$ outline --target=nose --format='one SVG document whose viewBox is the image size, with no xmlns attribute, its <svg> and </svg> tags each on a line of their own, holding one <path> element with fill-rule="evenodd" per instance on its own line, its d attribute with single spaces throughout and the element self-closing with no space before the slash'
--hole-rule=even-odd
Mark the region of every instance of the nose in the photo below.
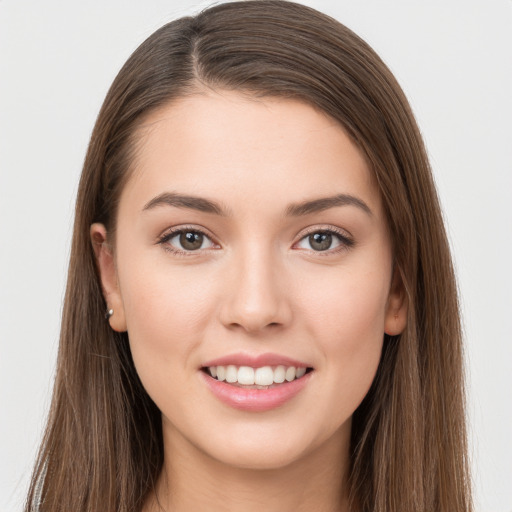
<svg viewBox="0 0 512 512">
<path fill-rule="evenodd" d="M 243 255 L 234 256 L 235 263 L 230 266 L 229 277 L 224 282 L 225 289 L 223 295 L 224 299 L 220 309 L 220 318 L 223 325 L 231 330 L 239 329 L 251 334 L 258 333 L 274 328 L 287 326 L 290 322 L 292 317 L 291 303 L 287 288 L 282 265 L 279 265 L 278 258 L 269 251 L 254 248 Z"/>
</svg>

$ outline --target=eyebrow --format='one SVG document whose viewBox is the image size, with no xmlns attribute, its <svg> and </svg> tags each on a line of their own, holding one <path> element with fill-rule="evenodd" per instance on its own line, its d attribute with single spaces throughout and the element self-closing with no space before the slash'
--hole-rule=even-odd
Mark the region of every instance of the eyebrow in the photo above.
<svg viewBox="0 0 512 512">
<path fill-rule="evenodd" d="M 191 209 L 222 216 L 228 216 L 228 211 L 219 204 L 213 201 L 203 198 L 170 192 L 166 192 L 157 196 L 151 200 L 144 206 L 143 211 L 149 210 L 159 206 L 165 205 L 174 207 Z"/>
<path fill-rule="evenodd" d="M 191 209 L 221 216 L 229 216 L 230 212 L 218 203 L 208 199 L 195 196 L 185 195 L 172 192 L 165 192 L 152 199 L 143 207 L 143 211 L 151 210 L 156 207 L 165 205 L 180 208 Z M 291 204 L 286 209 L 286 216 L 302 216 L 327 210 L 331 208 L 345 206 L 354 206 L 360 209 L 372 217 L 372 211 L 364 201 L 354 196 L 347 194 L 337 194 L 337 195 Z"/>
<path fill-rule="evenodd" d="M 320 198 L 308 201 L 292 204 L 286 210 L 286 214 L 289 216 L 301 216 L 324 211 L 331 208 L 345 206 L 354 206 L 361 209 L 368 215 L 372 216 L 372 212 L 368 205 L 362 200 L 354 196 L 347 194 L 338 194 L 330 197 Z"/>
</svg>

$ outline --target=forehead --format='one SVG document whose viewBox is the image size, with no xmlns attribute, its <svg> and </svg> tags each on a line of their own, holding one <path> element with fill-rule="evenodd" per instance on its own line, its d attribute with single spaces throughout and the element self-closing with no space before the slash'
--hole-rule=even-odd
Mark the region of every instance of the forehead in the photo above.
<svg viewBox="0 0 512 512">
<path fill-rule="evenodd" d="M 140 201 L 166 191 L 178 190 L 228 202 L 237 198 L 250 198 L 269 208 L 276 206 L 276 201 L 283 200 L 297 201 L 317 196 L 331 195 L 335 192 L 365 195 L 365 200 L 376 205 L 380 202 L 378 190 L 365 158 L 348 136 L 341 125 L 325 114 L 303 102 L 287 99 L 258 99 L 234 92 L 218 91 L 184 97 L 164 106 L 145 118 L 137 130 L 137 149 L 131 176 L 122 197 Z"/>
</svg>

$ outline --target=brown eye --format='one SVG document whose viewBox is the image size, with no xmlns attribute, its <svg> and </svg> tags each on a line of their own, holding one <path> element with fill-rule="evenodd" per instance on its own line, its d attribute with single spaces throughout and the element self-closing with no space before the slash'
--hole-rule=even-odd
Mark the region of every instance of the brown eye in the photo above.
<svg viewBox="0 0 512 512">
<path fill-rule="evenodd" d="M 323 232 L 312 233 L 308 238 L 309 244 L 312 249 L 316 251 L 324 251 L 330 249 L 332 245 L 333 240 L 331 239 L 333 238 L 331 233 Z"/>
<path fill-rule="evenodd" d="M 319 252 L 334 253 L 345 248 L 348 249 L 354 245 L 354 241 L 350 238 L 339 232 L 327 229 L 319 229 L 318 231 L 310 232 L 310 234 L 304 236 L 294 247 L 299 249 L 303 249 L 314 252 Z"/>
<path fill-rule="evenodd" d="M 182 232 L 179 236 L 179 241 L 182 248 L 186 250 L 193 251 L 201 248 L 203 243 L 204 238 L 204 234 L 197 232 L 190 231 L 186 232 Z"/>
<path fill-rule="evenodd" d="M 213 248 L 216 246 L 209 237 L 199 230 L 187 229 L 179 229 L 167 234 L 160 239 L 159 243 L 164 245 L 168 249 L 173 252 L 190 252 Z"/>
</svg>

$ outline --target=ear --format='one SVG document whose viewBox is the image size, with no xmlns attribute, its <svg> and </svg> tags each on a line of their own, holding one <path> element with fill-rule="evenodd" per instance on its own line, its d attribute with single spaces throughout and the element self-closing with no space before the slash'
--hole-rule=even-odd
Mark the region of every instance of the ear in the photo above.
<svg viewBox="0 0 512 512">
<path fill-rule="evenodd" d="M 405 328 L 407 323 L 407 319 L 408 305 L 402 280 L 399 272 L 395 269 L 393 273 L 392 281 L 386 307 L 385 323 L 384 330 L 386 334 L 393 336 L 401 334 Z"/>
<path fill-rule="evenodd" d="M 119 332 L 127 331 L 124 309 L 118 281 L 114 258 L 112 250 L 107 241 L 107 234 L 105 226 L 100 223 L 95 223 L 91 225 L 90 232 L 91 241 L 94 249 L 97 264 L 100 276 L 103 294 L 107 305 L 107 310 L 113 310 L 113 314 L 108 319 L 110 325 L 112 329 Z"/>
</svg>

